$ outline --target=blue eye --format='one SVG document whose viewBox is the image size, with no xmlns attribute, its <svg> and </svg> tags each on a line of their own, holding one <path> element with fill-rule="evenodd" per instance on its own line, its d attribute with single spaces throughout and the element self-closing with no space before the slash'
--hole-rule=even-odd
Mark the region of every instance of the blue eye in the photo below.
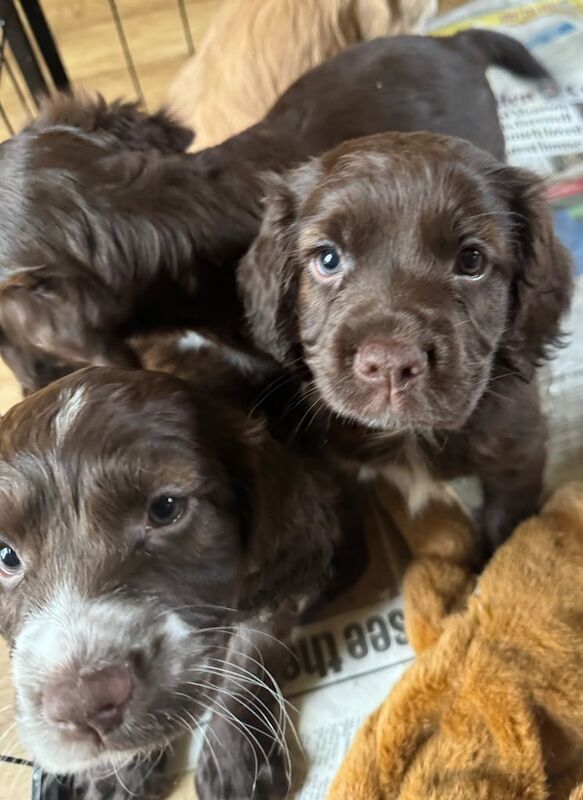
<svg viewBox="0 0 583 800">
<path fill-rule="evenodd" d="M 324 249 L 319 253 L 318 258 L 319 267 L 324 274 L 334 274 L 339 270 L 341 259 L 339 253 L 333 248 L 329 247 Z"/>
<path fill-rule="evenodd" d="M 22 565 L 20 560 L 15 550 L 14 550 L 7 544 L 0 542 L 0 573 L 4 572 L 7 575 L 12 575 L 20 571 Z"/>
<path fill-rule="evenodd" d="M 334 247 L 327 246 L 320 249 L 314 260 L 314 265 L 318 274 L 325 278 L 332 277 L 341 273 L 343 270 L 341 257 L 339 253 Z"/>
</svg>

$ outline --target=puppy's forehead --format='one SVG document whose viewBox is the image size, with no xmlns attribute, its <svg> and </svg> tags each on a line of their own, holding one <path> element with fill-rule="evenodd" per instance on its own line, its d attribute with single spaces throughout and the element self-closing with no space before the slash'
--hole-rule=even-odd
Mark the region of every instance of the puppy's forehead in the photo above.
<svg viewBox="0 0 583 800">
<path fill-rule="evenodd" d="M 323 162 L 324 169 L 300 208 L 299 244 L 309 249 L 323 240 L 330 240 L 357 255 L 371 254 L 377 248 L 384 249 L 389 241 L 412 247 L 425 247 L 432 251 L 443 242 L 455 243 L 462 236 L 473 236 L 503 244 L 506 238 L 505 205 L 501 198 L 496 175 L 501 166 L 494 160 L 487 161 L 467 143 L 446 147 L 429 140 L 427 149 L 412 148 L 349 150 Z"/>
<path fill-rule="evenodd" d="M 58 451 L 64 447 L 88 447 L 93 442 L 102 450 L 107 449 L 108 442 L 117 447 L 139 439 L 154 443 L 157 436 L 166 439 L 174 435 L 188 437 L 196 421 L 192 400 L 186 386 L 171 376 L 154 372 L 89 368 L 57 381 L 13 407 L 0 423 L 0 459 L 9 460 L 22 451 Z"/>
<path fill-rule="evenodd" d="M 362 208 L 363 218 L 372 210 L 394 213 L 421 213 L 449 207 L 454 203 L 477 202 L 491 202 L 494 198 L 493 185 L 490 179 L 499 165 L 492 159 L 465 142 L 427 135 L 395 136 L 365 139 L 360 146 L 358 141 L 339 148 L 321 159 L 320 177 L 305 200 L 302 211 L 304 217 L 323 216 L 342 210 L 353 213 Z"/>
</svg>

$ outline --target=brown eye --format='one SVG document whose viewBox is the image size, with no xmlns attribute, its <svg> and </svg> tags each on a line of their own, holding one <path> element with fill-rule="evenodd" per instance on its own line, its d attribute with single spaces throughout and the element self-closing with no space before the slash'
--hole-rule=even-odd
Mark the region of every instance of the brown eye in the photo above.
<svg viewBox="0 0 583 800">
<path fill-rule="evenodd" d="M 153 527 L 162 527 L 176 523 L 184 514 L 187 504 L 186 498 L 169 495 L 161 495 L 153 499 L 148 508 L 148 520 Z"/>
<path fill-rule="evenodd" d="M 456 261 L 455 268 L 456 274 L 469 279 L 476 280 L 483 276 L 486 268 L 486 259 L 482 252 L 476 248 L 468 247 L 461 250 L 458 254 Z"/>
<path fill-rule="evenodd" d="M 6 543 L 0 542 L 0 576 L 11 577 L 19 573 L 22 569 L 22 564 L 18 555 L 15 550 Z"/>
</svg>

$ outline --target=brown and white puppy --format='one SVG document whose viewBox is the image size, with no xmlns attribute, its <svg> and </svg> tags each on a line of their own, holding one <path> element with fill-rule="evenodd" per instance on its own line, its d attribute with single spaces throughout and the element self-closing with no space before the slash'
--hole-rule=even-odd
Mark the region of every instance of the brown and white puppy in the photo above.
<svg viewBox="0 0 583 800">
<path fill-rule="evenodd" d="M 527 77 L 545 78 L 546 72 L 517 41 L 493 32 L 468 31 L 451 38 L 398 37 L 378 40 L 352 48 L 298 79 L 261 122 L 219 146 L 196 154 L 183 153 L 191 135 L 162 114 L 149 117 L 132 106 L 63 96 L 49 102 L 40 117 L 10 141 L 0 145 L 0 352 L 28 392 L 82 365 L 136 366 L 138 360 L 127 339 L 132 335 L 167 328 L 212 326 L 236 345 L 241 336 L 241 310 L 235 287 L 235 266 L 259 230 L 263 208 L 261 171 L 289 168 L 350 138 L 387 130 L 431 130 L 463 136 L 502 158 L 504 148 L 494 98 L 484 73 L 488 65 L 497 64 Z"/>
<path fill-rule="evenodd" d="M 493 545 L 538 507 L 545 457 L 545 429 L 536 386 L 536 368 L 559 338 L 561 319 L 569 304 L 573 280 L 570 256 L 553 234 L 552 218 L 539 181 L 528 173 L 506 166 L 486 153 L 458 139 L 421 133 L 380 135 L 345 144 L 282 178 L 273 177 L 262 230 L 241 266 L 239 276 L 254 341 L 283 364 L 302 371 L 311 395 L 341 423 L 329 438 L 348 457 L 371 468 L 390 466 L 394 477 L 406 482 L 401 468 L 407 461 L 416 471 L 414 506 L 422 502 L 423 478 L 432 473 L 448 478 L 469 474 L 480 476 L 484 491 L 484 526 Z"/>
<path fill-rule="evenodd" d="M 0 423 L 0 631 L 10 644 L 20 734 L 36 761 L 47 771 L 73 775 L 79 798 L 157 797 L 166 791 L 160 758 L 181 731 L 198 728 L 206 715 L 212 714 L 197 777 L 200 800 L 274 799 L 287 791 L 279 691 L 274 676 L 287 655 L 275 640 L 287 634 L 300 609 L 319 593 L 330 573 L 333 554 L 340 537 L 340 499 L 327 469 L 276 440 L 261 417 L 250 419 L 246 412 L 214 393 L 162 372 L 91 367 L 59 380 L 12 408 Z"/>
</svg>

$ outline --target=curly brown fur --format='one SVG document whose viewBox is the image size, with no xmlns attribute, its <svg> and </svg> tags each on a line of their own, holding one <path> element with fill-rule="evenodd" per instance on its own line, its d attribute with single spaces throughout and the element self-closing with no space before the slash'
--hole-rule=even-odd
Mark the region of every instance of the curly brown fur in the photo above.
<svg viewBox="0 0 583 800">
<path fill-rule="evenodd" d="M 140 332 L 198 325 L 214 326 L 229 341 L 242 339 L 241 310 L 235 287 L 235 267 L 258 231 L 262 214 L 262 169 L 281 171 L 354 136 L 392 129 L 429 129 L 461 135 L 501 156 L 504 147 L 494 99 L 484 74 L 487 63 L 503 63 L 521 74 L 543 78 L 544 71 L 515 40 L 492 33 L 470 31 L 449 39 L 406 37 L 376 40 L 348 50 L 297 80 L 261 122 L 219 146 L 192 155 L 183 152 L 190 134 L 161 113 L 149 117 L 131 104 L 112 104 L 67 95 L 49 101 L 37 120 L 0 148 L 0 351 L 28 392 L 81 365 L 135 366 L 139 362 L 127 339 Z"/>
</svg>

